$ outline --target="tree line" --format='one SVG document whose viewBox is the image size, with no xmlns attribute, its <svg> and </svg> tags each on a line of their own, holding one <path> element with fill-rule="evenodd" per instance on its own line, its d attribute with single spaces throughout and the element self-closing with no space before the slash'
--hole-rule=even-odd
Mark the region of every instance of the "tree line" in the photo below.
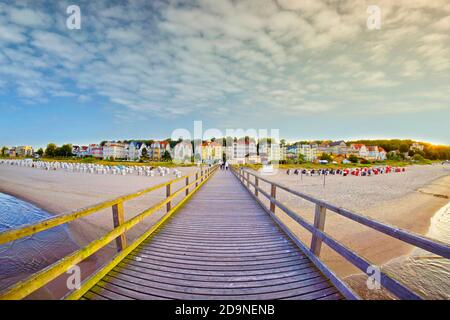
<svg viewBox="0 0 450 320">
<path fill-rule="evenodd" d="M 381 139 L 377 140 L 360 140 L 350 141 L 346 143 L 359 143 L 364 144 L 369 146 L 374 145 L 381 147 L 387 151 L 385 152 L 397 151 L 403 154 L 408 153 L 409 156 L 414 157 L 416 154 L 421 156 L 426 159 L 435 160 L 446 160 L 450 159 L 450 146 L 440 145 L 434 145 L 430 143 L 422 142 L 418 142 L 413 140 L 407 139 Z M 415 149 L 412 150 L 411 147 L 414 143 L 418 143 L 424 147 L 423 150 Z"/>
<path fill-rule="evenodd" d="M 55 144 L 53 143 L 49 143 L 44 151 L 41 152 L 40 156 L 44 155 L 44 156 L 48 158 L 61 157 L 69 157 L 73 156 L 72 149 L 72 145 L 70 144 L 65 144 L 59 147 Z M 39 149 L 37 153 L 39 154 Z"/>
</svg>

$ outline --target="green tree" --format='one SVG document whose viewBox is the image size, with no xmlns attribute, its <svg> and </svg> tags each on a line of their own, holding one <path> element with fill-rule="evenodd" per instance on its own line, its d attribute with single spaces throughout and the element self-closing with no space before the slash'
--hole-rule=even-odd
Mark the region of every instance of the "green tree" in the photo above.
<svg viewBox="0 0 450 320">
<path fill-rule="evenodd" d="M 402 143 L 399 148 L 399 151 L 403 153 L 405 153 L 409 151 L 409 147 L 408 144 L 404 143 Z"/>
<path fill-rule="evenodd" d="M 331 155 L 327 153 L 323 153 L 319 158 L 319 160 L 325 160 L 329 162 L 333 161 L 332 160 L 332 156 Z"/>
<path fill-rule="evenodd" d="M 6 156 L 6 153 L 8 149 L 6 146 L 3 146 L 1 150 L 1 154 L 2 156 Z"/>
<path fill-rule="evenodd" d="M 162 158 L 163 161 L 171 161 L 172 159 L 170 153 L 166 150 L 163 155 Z"/>
<path fill-rule="evenodd" d="M 358 158 L 357 156 L 352 154 L 352 155 L 349 156 L 348 160 L 353 163 L 358 163 Z"/>
<path fill-rule="evenodd" d="M 45 151 L 41 148 L 40 148 L 36 151 L 36 155 L 37 153 L 41 158 L 43 156 L 44 152 Z"/>
<path fill-rule="evenodd" d="M 62 157 L 69 157 L 73 156 L 72 151 L 72 145 L 70 144 L 63 144 L 60 149 L 60 153 Z"/>
<path fill-rule="evenodd" d="M 412 158 L 413 160 L 421 162 L 425 160 L 423 156 L 420 154 L 414 154 Z"/>
<path fill-rule="evenodd" d="M 386 156 L 387 160 L 390 160 L 395 161 L 399 160 L 399 159 L 398 155 L 394 152 L 388 152 Z"/>
<path fill-rule="evenodd" d="M 56 156 L 56 152 L 57 148 L 56 144 L 52 143 L 49 143 L 46 148 L 45 152 L 45 156 L 51 158 Z"/>
<path fill-rule="evenodd" d="M 63 146 L 59 147 L 56 148 L 54 152 L 54 156 L 59 157 L 70 157 L 73 155 L 72 152 L 72 145 L 70 144 L 64 144 Z"/>
<path fill-rule="evenodd" d="M 144 161 L 144 159 L 148 159 L 149 158 L 147 148 L 144 147 L 142 150 L 141 155 L 141 157 Z"/>
<path fill-rule="evenodd" d="M 298 154 L 297 163 L 302 164 L 306 162 L 305 156 L 302 154 L 300 153 Z"/>
</svg>

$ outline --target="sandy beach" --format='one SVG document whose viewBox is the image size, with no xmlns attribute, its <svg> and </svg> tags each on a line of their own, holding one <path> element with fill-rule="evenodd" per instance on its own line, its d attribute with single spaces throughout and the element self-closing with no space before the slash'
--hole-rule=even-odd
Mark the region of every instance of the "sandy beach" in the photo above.
<svg viewBox="0 0 450 320">
<path fill-rule="evenodd" d="M 323 176 L 307 176 L 287 175 L 285 170 L 281 170 L 275 175 L 266 177 L 296 190 L 385 223 L 442 241 L 446 241 L 438 233 L 430 232 L 430 222 L 434 215 L 449 202 L 450 192 L 450 166 L 428 165 L 425 166 L 411 166 L 407 168 L 406 172 L 364 177 L 351 176 L 347 177 L 337 176 L 327 176 L 323 185 Z M 407 257 L 412 253 L 414 248 L 397 240 L 331 212 L 327 212 L 325 231 L 356 252 L 378 266 L 384 266 L 389 264 L 400 257 Z M 323 245 L 321 256 L 328 265 L 342 277 L 359 274 L 360 270 L 354 267 L 327 247 Z M 277 191 L 277 197 L 309 222 L 313 222 L 314 205 L 282 191 Z M 282 219 L 308 246 L 311 238 L 309 232 L 300 227 L 291 219 L 283 214 L 277 213 Z M 269 186 L 263 183 L 259 184 L 269 192 Z"/>
<path fill-rule="evenodd" d="M 355 177 L 327 176 L 323 186 L 323 177 L 287 175 L 284 170 L 268 178 L 302 192 L 375 219 L 416 233 L 433 237 L 433 233 L 429 233 L 430 220 L 438 210 L 449 202 L 450 192 L 450 167 L 439 165 L 409 166 L 406 172 L 367 177 Z M 0 169 L 0 191 L 28 201 L 54 214 L 64 213 L 92 205 L 124 194 L 131 193 L 174 178 L 173 175 L 159 177 L 98 175 L 85 173 L 71 173 L 63 171 L 45 171 L 33 168 L 27 168 L 2 165 Z M 387 265 L 391 260 L 411 254 L 412 247 L 333 213 L 327 213 L 325 231 L 376 265 Z M 86 244 L 112 229 L 112 210 L 108 209 L 69 224 L 70 231 L 75 241 L 81 246 Z M 358 270 L 328 248 L 323 246 L 322 257 L 328 265 L 342 277 L 358 274 Z M 125 203 L 126 220 L 130 218 L 163 198 L 166 190 L 161 190 L 136 200 Z M 313 221 L 313 206 L 305 201 L 279 190 L 276 197 L 309 221 Z M 87 271 L 91 270 L 114 252 L 115 246 L 114 243 L 94 257 L 86 261 L 84 265 Z M 310 239 L 309 233 L 302 229 L 291 218 L 280 216 L 302 240 L 309 245 Z M 161 212 L 127 234 L 127 238 L 133 239 L 161 216 Z M 178 168 L 185 174 L 191 173 L 199 169 L 194 167 Z M 268 185 L 261 182 L 261 187 L 269 189 Z"/>
</svg>

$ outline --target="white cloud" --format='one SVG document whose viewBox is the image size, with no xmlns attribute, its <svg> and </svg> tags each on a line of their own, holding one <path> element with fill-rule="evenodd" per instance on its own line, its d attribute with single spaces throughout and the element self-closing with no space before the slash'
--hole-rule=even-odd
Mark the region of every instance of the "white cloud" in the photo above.
<svg viewBox="0 0 450 320">
<path fill-rule="evenodd" d="M 450 31 L 450 16 L 446 16 L 437 21 L 433 24 L 433 28 L 438 31 L 440 31 L 448 34 Z"/>
<path fill-rule="evenodd" d="M 124 110 L 148 115 L 175 116 L 218 110 L 213 114 L 224 115 L 220 110 L 229 110 L 232 115 L 250 114 L 250 110 L 267 111 L 277 115 L 298 113 L 337 112 L 341 108 L 354 109 L 356 104 L 368 109 L 376 108 L 373 98 L 394 88 L 398 99 L 411 100 L 407 89 L 410 81 L 423 81 L 423 91 L 427 90 L 426 76 L 449 82 L 449 36 L 444 31 L 448 18 L 439 6 L 420 0 L 394 2 L 385 0 L 380 1 L 383 16 L 382 29 L 375 32 L 366 29 L 367 10 L 362 2 L 354 0 L 332 1 L 310 0 L 247 1 L 211 0 L 198 0 L 188 4 L 136 1 L 115 5 L 102 1 L 88 2 L 83 9 L 83 26 L 81 31 L 70 31 L 53 22 L 58 19 L 50 12 L 44 12 L 42 8 L 26 8 L 12 5 L 0 19 L 0 75 L 9 79 L 11 88 L 17 87 L 16 93 L 26 99 L 59 97 L 76 98 L 81 102 L 88 102 L 96 95 L 104 97 L 121 110 L 118 114 L 123 116 Z M 412 100 L 408 107 L 397 108 L 395 112 L 421 109 Z M 445 1 L 437 0 L 442 5 L 446 5 Z"/>
<path fill-rule="evenodd" d="M 22 43 L 26 41 L 26 37 L 23 33 L 23 31 L 20 27 L 14 26 L 9 26 L 1 23 L 1 19 L 0 21 L 0 45 L 2 42 L 11 43 Z"/>
<path fill-rule="evenodd" d="M 320 0 L 277 0 L 278 4 L 284 9 L 289 10 L 296 10 L 310 14 L 316 13 L 324 9 L 325 9 L 326 5 Z"/>
<path fill-rule="evenodd" d="M 48 15 L 36 10 L 29 9 L 23 8 L 16 8 L 11 6 L 5 7 L 7 12 L 9 16 L 11 22 L 19 25 L 31 27 L 43 27 L 47 26 L 51 23 L 52 19 Z"/>
</svg>

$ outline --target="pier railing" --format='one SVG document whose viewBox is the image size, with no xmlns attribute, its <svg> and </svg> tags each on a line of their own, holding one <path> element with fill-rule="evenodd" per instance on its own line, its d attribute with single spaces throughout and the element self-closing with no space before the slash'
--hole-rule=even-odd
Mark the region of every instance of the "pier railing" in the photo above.
<svg viewBox="0 0 450 320">
<path fill-rule="evenodd" d="M 272 181 L 242 167 L 236 167 L 231 169 L 235 175 L 278 224 L 302 250 L 347 298 L 356 299 L 360 298 L 339 277 L 326 266 L 320 258 L 321 246 L 323 242 L 333 250 L 362 271 L 367 274 L 368 268 L 372 265 L 369 261 L 335 239 L 324 231 L 327 209 L 332 212 L 406 243 L 435 254 L 446 259 L 450 259 L 450 245 L 398 228 L 377 221 L 370 218 L 333 205 Z M 278 188 L 290 194 L 301 198 L 315 204 L 314 224 L 310 223 L 280 201 L 277 197 Z M 400 299 L 423 299 L 419 295 L 385 272 L 380 271 L 380 284 Z M 311 242 L 309 247 L 300 240 L 275 214 L 276 207 L 311 233 Z M 259 186 L 261 181 L 270 185 L 270 193 Z M 259 193 L 271 202 L 268 208 L 259 197 Z"/>
<path fill-rule="evenodd" d="M 115 240 L 117 248 L 117 254 L 109 261 L 82 282 L 80 288 L 68 293 L 64 298 L 69 299 L 78 299 L 85 293 L 141 243 L 150 236 L 202 186 L 217 169 L 217 165 L 213 167 L 203 168 L 198 172 L 162 183 L 141 191 L 98 204 L 91 207 L 70 213 L 58 215 L 34 224 L 27 225 L 5 231 L 0 233 L 0 245 L 9 242 L 29 236 L 42 231 L 47 230 L 95 213 L 111 206 L 114 229 L 80 249 L 66 256 L 52 264 L 0 292 L 0 300 L 11 299 L 22 299 L 50 282 L 69 270 L 73 266 L 89 257 Z M 162 188 L 166 188 L 166 197 L 162 200 L 125 222 L 123 203 Z M 166 213 L 152 226 L 130 244 L 126 244 L 126 232 L 157 211 L 166 207 Z M 176 190 L 172 190 L 173 183 L 185 181 L 185 185 Z M 174 198 L 180 195 L 184 196 L 182 200 L 173 206 Z"/>
</svg>

